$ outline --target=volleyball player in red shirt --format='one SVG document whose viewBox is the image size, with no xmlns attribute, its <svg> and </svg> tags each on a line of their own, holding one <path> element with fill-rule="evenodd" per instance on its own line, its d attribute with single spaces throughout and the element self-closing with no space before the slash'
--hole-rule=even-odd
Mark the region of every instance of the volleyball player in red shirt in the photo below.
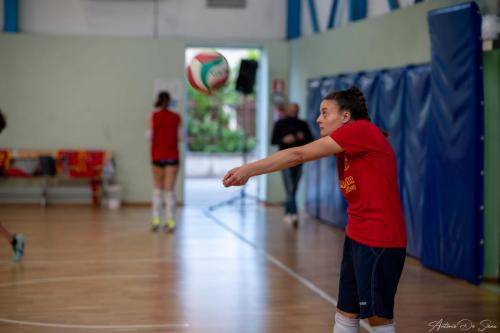
<svg viewBox="0 0 500 333">
<path fill-rule="evenodd" d="M 166 231 L 173 231 L 176 225 L 175 218 L 175 208 L 176 204 L 175 191 L 175 185 L 178 172 L 179 160 L 179 151 L 178 147 L 180 134 L 181 119 L 179 115 L 169 110 L 170 96 L 168 92 L 163 91 L 159 93 L 155 106 L 157 109 L 152 113 L 150 121 L 151 149 L 151 156 L 154 185 L 152 204 L 152 230 L 155 231 L 161 226 L 161 216 L 162 206 L 165 205 L 166 227 Z"/>
<path fill-rule="evenodd" d="M 320 106 L 320 114 L 317 119 L 322 138 L 303 146 L 283 150 L 261 160 L 230 170 L 223 179 L 225 187 L 244 185 L 250 177 L 285 169 L 306 162 L 336 154 L 340 188 L 348 203 L 348 219 L 339 286 L 339 297 L 335 319 L 334 333 L 351 333 L 358 332 L 360 319 L 367 318 L 374 332 L 394 333 L 395 329 L 393 318 L 394 298 L 404 264 L 406 252 L 406 234 L 397 181 L 397 171 L 395 154 L 383 132 L 371 123 L 363 95 L 358 88 L 354 87 L 347 90 L 330 93 L 323 100 Z"/>
</svg>

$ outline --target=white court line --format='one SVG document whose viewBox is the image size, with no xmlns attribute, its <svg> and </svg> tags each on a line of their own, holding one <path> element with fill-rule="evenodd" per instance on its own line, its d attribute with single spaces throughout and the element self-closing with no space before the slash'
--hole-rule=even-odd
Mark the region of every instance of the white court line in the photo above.
<svg viewBox="0 0 500 333">
<path fill-rule="evenodd" d="M 479 285 L 480 288 L 487 290 L 490 292 L 492 292 L 500 295 L 500 287 L 499 287 L 496 285 L 482 283 L 482 284 Z"/>
<path fill-rule="evenodd" d="M 34 326 L 44 327 L 63 328 L 99 329 L 134 329 L 157 328 L 161 328 L 180 329 L 189 327 L 189 324 L 154 324 L 132 325 L 91 325 L 69 324 L 47 323 L 13 320 L 4 318 L 0 318 L 0 322 L 10 324 L 14 324 Z M 43 283 L 90 280 L 95 279 L 105 280 L 108 279 L 116 280 L 114 279 L 158 278 L 160 275 L 153 275 L 106 275 L 96 276 L 74 277 L 67 277 L 44 279 L 10 282 L 12 283 L 4 283 L 0 284 L 0 287 L 16 286 L 21 285 L 29 285 Z"/>
<path fill-rule="evenodd" d="M 43 327 L 64 328 L 69 328 L 92 329 L 134 329 L 157 328 L 184 329 L 189 327 L 189 324 L 154 324 L 132 325 L 89 325 L 69 324 L 47 323 L 26 321 L 10 320 L 11 319 L 0 318 L 0 322 L 11 324 L 15 324 L 33 326 Z"/>
<path fill-rule="evenodd" d="M 322 298 L 331 304 L 336 307 L 337 305 L 337 300 L 329 295 L 306 278 L 294 271 L 279 260 L 271 255 L 267 252 L 259 247 L 254 243 L 247 239 L 242 235 L 225 224 L 209 211 L 206 209 L 205 214 L 210 218 L 217 224 L 227 231 L 228 231 L 245 243 L 250 246 L 260 254 L 264 256 L 268 260 L 282 270 L 297 280 Z M 361 320 L 360 324 L 364 329 L 370 333 L 374 333 L 373 332 L 370 325 L 366 320 Z"/>
<path fill-rule="evenodd" d="M 145 263 L 176 262 L 179 260 L 168 258 L 136 258 L 134 259 L 107 259 L 85 260 L 49 260 L 22 260 L 21 264 L 28 265 L 70 265 L 93 264 L 102 264 L 125 263 Z M 6 263 L 11 262 L 6 260 L 4 261 L 0 261 L 0 263 Z"/>
<path fill-rule="evenodd" d="M 76 277 L 63 277 L 43 279 L 31 280 L 21 281 L 17 281 L 4 283 L 0 283 L 0 287 L 4 287 L 26 285 L 30 285 L 42 283 L 63 282 L 72 281 L 93 280 L 97 279 L 106 280 L 113 279 L 111 280 L 118 279 L 135 279 L 154 278 L 158 278 L 160 275 L 153 275 L 104 275 Z"/>
<path fill-rule="evenodd" d="M 51 266 L 64 265 L 80 265 L 103 264 L 123 264 L 146 263 L 178 263 L 179 261 L 190 260 L 200 260 L 204 261 L 211 260 L 217 261 L 224 260 L 236 260 L 235 258 L 227 257 L 205 257 L 199 256 L 197 257 L 187 257 L 165 258 L 142 258 L 120 259 L 107 259 L 85 260 L 23 260 L 20 264 L 27 265 L 42 265 L 46 266 L 51 265 Z M 8 264 L 12 261 L 4 260 L 0 260 L 0 264 Z M 20 265 L 17 263 L 11 263 L 14 265 Z"/>
</svg>

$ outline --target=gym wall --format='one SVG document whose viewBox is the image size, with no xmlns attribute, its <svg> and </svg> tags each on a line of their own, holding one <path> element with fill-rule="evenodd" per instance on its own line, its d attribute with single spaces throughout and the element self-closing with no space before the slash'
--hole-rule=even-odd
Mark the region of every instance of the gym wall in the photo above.
<svg viewBox="0 0 500 333">
<path fill-rule="evenodd" d="M 184 80 L 184 51 L 187 44 L 192 45 L 196 43 L 179 39 L 157 39 L 66 37 L 0 34 L 0 106 L 8 118 L 8 127 L 0 137 L 0 146 L 31 149 L 84 148 L 100 148 L 112 150 L 116 157 L 118 181 L 124 186 L 124 202 L 149 202 L 152 188 L 149 157 L 149 144 L 144 137 L 150 111 L 154 108 L 154 79 L 173 79 Z M 269 78 L 287 78 L 287 45 L 284 41 L 252 43 L 252 47 L 260 44 L 269 61 Z M 178 182 L 177 195 L 182 198 L 182 182 Z M 181 100 L 178 111 L 183 112 L 185 107 Z M 271 178 L 268 187 L 272 188 L 274 182 Z M 269 195 L 280 195 L 270 191 Z"/>
</svg>

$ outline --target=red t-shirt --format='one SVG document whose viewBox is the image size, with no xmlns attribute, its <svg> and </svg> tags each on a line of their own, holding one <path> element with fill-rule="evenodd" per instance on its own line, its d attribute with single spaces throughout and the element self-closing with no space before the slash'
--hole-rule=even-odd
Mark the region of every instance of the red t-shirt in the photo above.
<svg viewBox="0 0 500 333">
<path fill-rule="evenodd" d="M 336 155 L 340 188 L 348 203 L 348 220 L 346 232 L 350 238 L 362 244 L 374 247 L 401 248 L 406 248 L 406 236 L 404 220 L 397 180 L 397 167 L 395 154 L 390 144 L 378 127 L 366 120 L 357 120 L 345 124 L 331 134 L 331 138 L 342 147 L 344 151 Z"/>
<path fill-rule="evenodd" d="M 178 131 L 181 121 L 181 119 L 179 115 L 166 109 L 162 109 L 157 111 L 153 112 L 151 119 L 152 138 L 151 143 L 151 157 L 153 161 L 170 160 L 179 160 L 178 141 Z"/>
</svg>

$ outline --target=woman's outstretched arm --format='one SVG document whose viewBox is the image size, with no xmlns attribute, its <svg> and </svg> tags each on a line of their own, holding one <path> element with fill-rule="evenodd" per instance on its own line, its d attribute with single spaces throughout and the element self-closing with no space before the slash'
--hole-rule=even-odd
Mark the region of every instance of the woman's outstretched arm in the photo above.
<svg viewBox="0 0 500 333">
<path fill-rule="evenodd" d="M 226 173 L 223 179 L 223 183 L 225 187 L 234 186 L 240 186 L 245 184 L 250 177 L 256 176 L 286 169 L 310 161 L 315 160 L 342 152 L 343 150 L 331 137 L 327 136 L 302 146 L 283 150 L 275 153 L 263 159 L 233 169 Z"/>
</svg>

